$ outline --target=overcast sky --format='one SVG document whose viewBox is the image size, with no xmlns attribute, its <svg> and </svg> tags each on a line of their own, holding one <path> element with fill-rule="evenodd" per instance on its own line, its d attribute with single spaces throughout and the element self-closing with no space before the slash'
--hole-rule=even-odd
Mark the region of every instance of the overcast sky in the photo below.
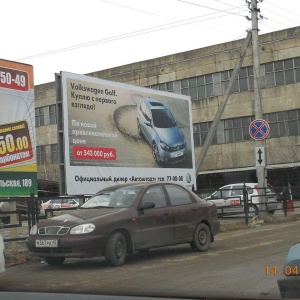
<svg viewBox="0 0 300 300">
<path fill-rule="evenodd" d="M 246 16 L 251 17 L 245 0 L 109 0 L 53 0 L 49 1 L 33 0 L 0 0 L 1 6 L 1 37 L 0 58 L 33 65 L 34 69 L 35 85 L 54 81 L 54 74 L 64 71 L 83 74 L 106 69 L 131 63 L 221 43 L 246 37 L 246 31 L 251 28 L 251 21 L 247 20 Z M 258 4 L 262 17 L 259 23 L 260 34 L 266 33 L 296 26 L 300 26 L 300 0 L 265 0 Z"/>
</svg>

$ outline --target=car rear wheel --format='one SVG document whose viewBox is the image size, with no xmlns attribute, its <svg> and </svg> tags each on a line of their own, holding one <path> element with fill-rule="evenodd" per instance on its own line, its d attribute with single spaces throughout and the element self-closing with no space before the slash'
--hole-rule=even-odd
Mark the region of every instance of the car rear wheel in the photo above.
<svg viewBox="0 0 300 300">
<path fill-rule="evenodd" d="M 152 153 L 153 157 L 158 164 L 162 163 L 161 162 L 159 151 L 156 143 L 154 142 L 153 141 L 152 148 Z"/>
<path fill-rule="evenodd" d="M 45 257 L 45 260 L 48 264 L 52 266 L 59 265 L 64 264 L 62 263 L 66 260 L 65 259 L 64 257 Z"/>
<path fill-rule="evenodd" d="M 197 251 L 202 252 L 207 251 L 209 248 L 211 240 L 211 235 L 210 230 L 206 224 L 202 223 L 196 227 L 194 234 L 193 242 L 191 243 L 191 247 L 197 249 Z"/>
<path fill-rule="evenodd" d="M 248 215 L 249 217 L 253 217 L 258 215 L 259 211 L 256 205 L 252 204 L 249 204 L 248 207 Z"/>
<path fill-rule="evenodd" d="M 46 214 L 46 218 L 52 218 L 54 216 L 53 211 L 47 211 Z"/>
<path fill-rule="evenodd" d="M 109 265 L 114 266 L 120 266 L 124 264 L 126 257 L 127 251 L 127 247 L 126 240 L 123 234 L 119 232 L 114 232 L 109 238 L 106 245 L 105 250 L 105 258 Z"/>
</svg>

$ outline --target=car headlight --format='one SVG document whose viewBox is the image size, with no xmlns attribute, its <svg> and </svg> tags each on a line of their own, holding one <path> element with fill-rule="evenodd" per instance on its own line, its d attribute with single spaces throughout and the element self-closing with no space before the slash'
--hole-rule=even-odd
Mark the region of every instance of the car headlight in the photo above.
<svg viewBox="0 0 300 300">
<path fill-rule="evenodd" d="M 32 235 L 36 235 L 37 233 L 37 225 L 34 225 L 30 230 L 30 234 Z"/>
<path fill-rule="evenodd" d="M 165 143 L 161 141 L 160 144 L 161 148 L 164 150 L 169 151 L 170 147 Z"/>
<path fill-rule="evenodd" d="M 84 234 L 92 232 L 95 228 L 95 225 L 93 224 L 84 224 L 76 226 L 75 227 L 71 229 L 70 234 Z"/>
</svg>

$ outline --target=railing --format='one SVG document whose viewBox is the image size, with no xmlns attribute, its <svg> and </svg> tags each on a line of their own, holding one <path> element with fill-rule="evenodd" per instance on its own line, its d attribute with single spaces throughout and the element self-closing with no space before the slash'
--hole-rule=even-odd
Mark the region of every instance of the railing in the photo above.
<svg viewBox="0 0 300 300">
<path fill-rule="evenodd" d="M 26 240 L 29 234 L 30 230 L 40 219 L 47 217 L 40 214 L 40 204 L 43 202 L 54 199 L 54 197 L 43 197 L 33 198 L 35 197 L 22 198 L 18 198 L 0 198 L 0 220 L 3 224 L 2 225 L 0 221 L 0 235 L 2 230 L 10 229 L 10 238 L 4 237 L 3 238 L 4 243 L 11 243 L 12 250 L 17 251 L 17 242 Z M 67 197 L 55 197 L 55 199 L 63 199 L 80 198 L 84 199 L 84 196 L 69 196 Z M 64 208 L 62 209 L 47 209 L 47 211 L 53 212 L 62 210 L 77 209 L 75 208 Z M 22 230 L 22 236 L 18 236 L 18 228 L 26 228 L 26 232 L 24 235 L 24 230 Z M 24 221 L 27 221 L 27 226 L 24 226 Z M 3 211 L 3 205 L 4 204 L 5 208 Z"/>
<path fill-rule="evenodd" d="M 195 191 L 197 194 L 208 201 L 215 202 L 218 208 L 218 213 L 220 218 L 237 216 L 245 218 L 248 225 L 248 219 L 262 212 L 266 212 L 273 214 L 275 211 L 282 210 L 286 218 L 288 212 L 295 211 L 293 210 L 300 207 L 300 186 L 270 188 L 272 187 L 262 188 L 257 187 L 253 188 L 243 185 L 243 188 L 221 189 L 209 194 L 206 190 L 199 191 Z M 233 200 L 238 200 L 239 204 L 227 205 Z M 267 200 L 274 197 L 273 201 Z M 215 197 L 211 197 L 214 193 Z M 251 213 L 249 210 L 251 207 Z M 279 207 L 281 202 L 281 207 Z"/>
</svg>

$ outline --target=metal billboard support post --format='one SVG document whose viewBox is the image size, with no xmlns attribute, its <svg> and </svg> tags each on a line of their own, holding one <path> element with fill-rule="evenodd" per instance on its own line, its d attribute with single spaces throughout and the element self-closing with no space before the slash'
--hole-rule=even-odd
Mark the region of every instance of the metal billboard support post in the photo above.
<svg viewBox="0 0 300 300">
<path fill-rule="evenodd" d="M 14 201 L 10 201 L 9 204 L 9 208 L 12 213 L 10 215 L 10 224 L 14 225 L 17 223 L 16 214 L 16 202 L 14 198 Z M 11 239 L 16 239 L 18 235 L 16 227 L 11 227 L 10 231 Z M 17 253 L 18 251 L 18 246 L 17 241 L 11 241 L 11 248 L 13 253 Z"/>
</svg>

